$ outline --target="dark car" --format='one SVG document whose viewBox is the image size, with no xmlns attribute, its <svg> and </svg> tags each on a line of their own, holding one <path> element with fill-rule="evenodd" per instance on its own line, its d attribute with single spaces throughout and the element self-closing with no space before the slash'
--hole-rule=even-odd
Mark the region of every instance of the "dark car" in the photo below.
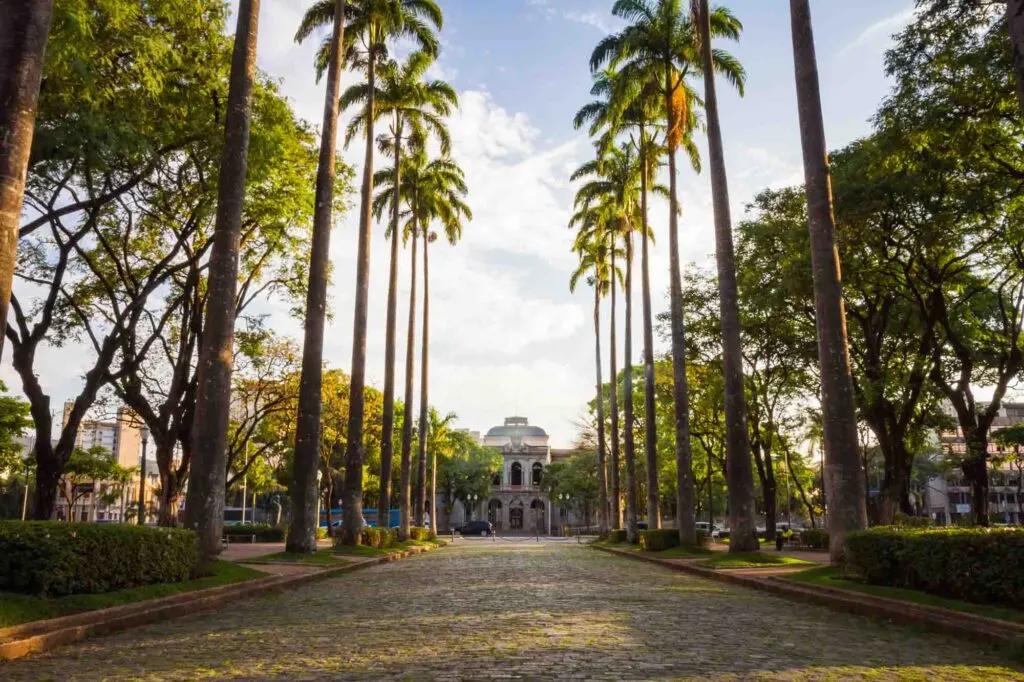
<svg viewBox="0 0 1024 682">
<path fill-rule="evenodd" d="M 638 530 L 646 530 L 648 529 L 648 525 L 646 521 L 639 521 L 638 520 L 637 525 Z"/>
<path fill-rule="evenodd" d="M 493 525 L 487 521 L 479 520 L 477 521 L 471 521 L 456 529 L 461 535 L 472 535 L 489 536 L 493 534 Z"/>
</svg>

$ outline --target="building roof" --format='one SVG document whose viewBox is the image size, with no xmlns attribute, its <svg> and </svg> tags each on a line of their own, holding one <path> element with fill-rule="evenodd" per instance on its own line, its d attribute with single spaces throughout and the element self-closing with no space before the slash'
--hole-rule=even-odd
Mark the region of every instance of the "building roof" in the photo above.
<svg viewBox="0 0 1024 682">
<path fill-rule="evenodd" d="M 529 426 L 527 418 L 521 417 L 507 417 L 503 426 L 497 426 L 493 427 L 487 432 L 486 437 L 505 437 L 512 438 L 535 437 L 547 437 L 548 434 L 542 428 L 535 426 Z"/>
</svg>

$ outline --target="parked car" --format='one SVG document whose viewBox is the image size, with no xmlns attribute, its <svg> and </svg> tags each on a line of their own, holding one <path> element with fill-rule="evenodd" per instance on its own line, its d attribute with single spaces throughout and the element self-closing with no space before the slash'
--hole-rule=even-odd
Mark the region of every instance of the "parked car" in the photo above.
<svg viewBox="0 0 1024 682">
<path fill-rule="evenodd" d="M 493 534 L 493 526 L 490 522 L 481 520 L 471 521 L 455 529 L 459 533 L 465 536 L 470 535 L 489 536 Z"/>
<path fill-rule="evenodd" d="M 710 522 L 697 521 L 695 524 L 697 532 L 702 532 L 707 534 L 712 538 L 717 538 L 723 530 L 727 533 L 727 529 L 708 523 Z"/>
<path fill-rule="evenodd" d="M 637 522 L 637 526 L 638 530 L 644 530 L 648 529 L 648 522 L 644 521 L 641 520 Z"/>
</svg>

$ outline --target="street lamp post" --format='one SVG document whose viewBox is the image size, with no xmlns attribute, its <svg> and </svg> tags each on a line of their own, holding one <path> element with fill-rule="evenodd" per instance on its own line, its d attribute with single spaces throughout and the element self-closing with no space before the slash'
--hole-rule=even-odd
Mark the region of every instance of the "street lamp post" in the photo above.
<svg viewBox="0 0 1024 682">
<path fill-rule="evenodd" d="M 476 501 L 480 500 L 479 495 L 473 493 L 467 494 L 467 501 L 469 502 L 469 506 L 468 510 L 469 517 L 468 521 L 473 521 L 473 509 L 475 505 Z"/>
<path fill-rule="evenodd" d="M 146 456 L 149 432 L 147 426 L 142 426 L 141 431 L 142 444 L 140 470 L 140 484 L 138 506 L 138 525 L 145 525 L 145 500 L 147 467 Z"/>
<path fill-rule="evenodd" d="M 563 527 L 568 525 L 568 516 L 566 506 L 570 498 L 568 494 L 563 493 L 559 493 L 557 496 L 561 510 L 562 522 Z"/>
</svg>

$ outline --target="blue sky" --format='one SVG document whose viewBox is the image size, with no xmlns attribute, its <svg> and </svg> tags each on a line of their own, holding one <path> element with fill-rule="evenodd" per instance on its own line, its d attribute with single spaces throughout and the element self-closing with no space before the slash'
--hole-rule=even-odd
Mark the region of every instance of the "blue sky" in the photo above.
<svg viewBox="0 0 1024 682">
<path fill-rule="evenodd" d="M 456 158 L 467 172 L 475 218 L 458 247 L 439 246 L 432 251 L 432 404 L 458 413 L 461 426 L 483 431 L 516 412 L 548 430 L 555 446 L 570 446 L 594 382 L 591 294 L 586 290 L 570 295 L 566 284 L 574 263 L 566 224 L 573 195 L 567 175 L 590 155 L 589 141 L 570 124 L 575 110 L 589 99 L 588 57 L 595 42 L 618 25 L 610 15 L 611 0 L 440 0 L 445 13 L 444 51 L 432 74 L 450 81 L 460 93 L 462 108 L 450 121 Z M 741 42 L 728 46 L 748 70 L 747 94 L 743 99 L 720 85 L 720 100 L 734 219 L 742 218 L 742 208 L 760 188 L 802 181 L 787 2 L 783 0 L 733 0 L 728 4 L 745 25 Z M 868 120 L 889 87 L 883 73 L 882 55 L 892 35 L 912 18 L 913 0 L 812 0 L 827 134 L 830 147 L 836 148 L 868 132 Z M 312 66 L 313 40 L 298 46 L 291 39 L 308 0 L 263 0 L 258 51 L 260 68 L 279 79 L 300 115 L 319 125 L 324 89 L 314 81 Z M 331 291 L 334 316 L 326 335 L 326 361 L 349 371 L 356 235 L 354 211 L 338 220 L 331 247 L 335 270 Z M 681 241 L 684 261 L 706 264 L 713 247 L 708 178 L 685 171 L 680 174 L 683 209 Z M 368 380 L 379 388 L 383 379 L 387 244 L 376 226 L 372 246 Z M 87 361 L 83 348 L 42 351 L 41 377 L 57 404 L 77 391 Z M 652 206 L 652 226 L 659 238 L 651 256 L 656 312 L 666 309 L 668 259 L 665 205 Z M 278 330 L 301 339 L 301 324 L 288 316 L 285 302 L 265 301 Z M 404 330 L 408 287 L 406 261 L 402 262 L 399 325 Z M 351 164 L 360 165 L 362 153 L 356 144 L 344 153 Z M 637 305 L 634 345 L 639 358 L 641 340 Z M 8 366 L 1 373 L 10 386 L 19 386 Z M 398 351 L 399 372 L 404 365 L 404 347 Z"/>
</svg>

